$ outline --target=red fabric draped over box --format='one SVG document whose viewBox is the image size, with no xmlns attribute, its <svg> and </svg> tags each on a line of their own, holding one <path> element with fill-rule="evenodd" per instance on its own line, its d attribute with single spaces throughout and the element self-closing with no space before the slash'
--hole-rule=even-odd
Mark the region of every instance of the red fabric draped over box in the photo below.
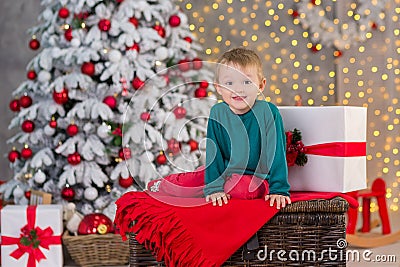
<svg viewBox="0 0 400 267">
<path fill-rule="evenodd" d="M 305 146 L 306 154 L 309 154 L 323 156 L 346 157 L 366 156 L 366 142 L 329 142 L 331 143 L 314 144 L 316 145 Z"/>
<path fill-rule="evenodd" d="M 152 250 L 158 261 L 164 260 L 167 266 L 220 266 L 253 235 L 279 211 L 274 207 L 272 207 L 262 199 L 249 200 L 231 199 L 229 203 L 221 207 L 206 203 L 204 198 L 180 198 L 165 196 L 144 192 L 127 192 L 116 202 L 117 210 L 115 222 L 120 231 L 122 238 L 126 240 L 125 233 L 136 232 L 136 239 L 148 249 Z M 358 207 L 358 202 L 352 198 L 340 193 L 294 192 L 290 194 L 292 202 L 305 200 L 320 199 L 328 199 L 338 196 L 345 198 L 352 207 Z M 131 225 L 134 220 L 135 224 Z"/>
</svg>

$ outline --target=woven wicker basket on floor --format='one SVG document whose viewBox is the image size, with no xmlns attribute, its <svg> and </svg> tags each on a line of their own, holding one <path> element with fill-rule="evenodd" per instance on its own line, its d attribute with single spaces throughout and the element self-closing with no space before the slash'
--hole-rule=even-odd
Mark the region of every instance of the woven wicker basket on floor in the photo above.
<svg viewBox="0 0 400 267">
<path fill-rule="evenodd" d="M 129 253 L 128 242 L 123 242 L 119 234 L 89 235 L 72 236 L 65 232 L 62 238 L 63 242 L 72 258 L 79 266 L 86 267 L 111 266 L 128 264 L 129 258 Z"/>
<path fill-rule="evenodd" d="M 331 200 L 317 200 L 296 202 L 288 206 L 283 209 L 258 231 L 258 237 L 263 250 L 268 252 L 265 260 L 258 260 L 246 261 L 242 260 L 242 248 L 236 251 L 223 266 L 346 266 L 346 249 L 343 245 L 345 236 L 345 213 L 348 208 L 348 202 L 338 197 Z M 129 235 L 129 245 L 130 255 L 129 257 L 130 267 L 143 266 L 164 266 L 163 262 L 156 262 L 152 254 L 136 241 L 134 232 Z M 287 258 L 286 261 L 278 259 L 277 253 L 280 249 L 286 252 L 281 258 Z M 260 254 L 263 258 L 265 254 Z"/>
</svg>

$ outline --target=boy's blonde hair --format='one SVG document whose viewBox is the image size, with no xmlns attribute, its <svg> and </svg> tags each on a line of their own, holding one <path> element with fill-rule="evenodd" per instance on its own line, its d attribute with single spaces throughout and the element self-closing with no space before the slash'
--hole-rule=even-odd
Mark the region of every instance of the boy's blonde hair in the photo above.
<svg viewBox="0 0 400 267">
<path fill-rule="evenodd" d="M 264 79 L 261 60 L 257 54 L 252 50 L 242 47 L 238 47 L 240 48 L 235 48 L 227 51 L 218 59 L 217 63 L 227 65 L 229 64 L 238 65 L 244 68 L 251 66 L 255 66 L 257 70 L 257 74 L 260 82 Z M 218 82 L 219 64 L 217 67 L 215 80 Z"/>
</svg>

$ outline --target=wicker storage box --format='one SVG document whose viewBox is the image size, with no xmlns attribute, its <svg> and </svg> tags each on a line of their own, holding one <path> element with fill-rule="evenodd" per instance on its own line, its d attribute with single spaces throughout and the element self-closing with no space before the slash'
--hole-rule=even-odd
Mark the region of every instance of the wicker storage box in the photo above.
<svg viewBox="0 0 400 267">
<path fill-rule="evenodd" d="M 302 201 L 296 202 L 284 208 L 258 231 L 258 237 L 263 251 L 260 255 L 262 259 L 248 261 L 242 259 L 242 247 L 238 250 L 225 262 L 224 266 L 346 266 L 345 223 L 345 213 L 348 208 L 348 202 L 338 197 L 331 200 L 320 200 Z M 134 232 L 129 235 L 129 247 L 130 255 L 129 257 L 130 267 L 143 266 L 164 266 L 163 262 L 156 262 L 150 251 L 146 250 L 136 241 Z M 284 255 L 280 254 L 280 259 L 277 254 L 280 250 L 286 251 Z"/>
<path fill-rule="evenodd" d="M 63 235 L 62 240 L 72 258 L 79 266 L 86 267 L 111 266 L 128 264 L 129 258 L 129 250 L 127 242 L 123 242 L 119 234 L 91 235 L 70 236 L 66 230 Z"/>
</svg>

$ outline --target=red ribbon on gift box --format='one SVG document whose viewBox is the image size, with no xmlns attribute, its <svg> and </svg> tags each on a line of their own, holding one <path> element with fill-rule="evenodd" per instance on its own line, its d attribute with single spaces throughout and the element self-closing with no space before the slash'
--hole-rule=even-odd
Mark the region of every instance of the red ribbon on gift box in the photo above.
<svg viewBox="0 0 400 267">
<path fill-rule="evenodd" d="M 331 143 L 325 143 L 307 146 L 305 146 L 306 154 L 309 154 L 323 156 L 345 157 L 349 157 L 366 156 L 366 142 L 333 142 Z"/>
<path fill-rule="evenodd" d="M 35 227 L 36 219 L 36 206 L 27 206 L 27 224 L 21 229 L 21 233 L 19 238 L 14 237 L 2 236 L 2 245 L 18 245 L 18 248 L 9 255 L 18 260 L 20 258 L 26 253 L 30 254 L 29 255 L 27 267 L 36 267 L 36 262 L 41 262 L 39 261 L 46 258 L 40 248 L 40 246 L 48 250 L 50 245 L 61 245 L 61 235 L 57 236 L 53 236 L 53 231 L 51 227 L 49 227 L 42 229 L 39 227 Z M 22 240 L 27 238 L 27 235 L 33 231 L 37 234 L 35 239 L 39 242 L 37 245 L 33 244 L 28 245 L 24 245 Z"/>
</svg>

